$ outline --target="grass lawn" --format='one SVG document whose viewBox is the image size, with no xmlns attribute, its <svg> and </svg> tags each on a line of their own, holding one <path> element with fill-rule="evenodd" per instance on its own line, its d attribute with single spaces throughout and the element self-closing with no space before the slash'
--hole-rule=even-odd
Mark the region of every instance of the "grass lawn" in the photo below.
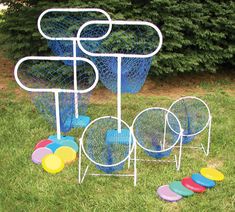
<svg viewBox="0 0 235 212">
<path fill-rule="evenodd" d="M 55 175 L 51 175 L 43 171 L 40 165 L 36 165 L 31 162 L 31 155 L 36 142 L 55 132 L 43 119 L 32 104 L 27 93 L 19 88 L 12 78 L 11 64 L 1 62 L 2 67 L 0 73 L 0 174 L 0 211 L 132 211 L 235 211 L 235 130 L 235 97 L 234 76 L 216 78 L 212 80 L 202 79 L 195 83 L 183 78 L 170 79 L 156 84 L 149 82 L 138 95 L 122 95 L 123 119 L 130 125 L 136 114 L 145 108 L 155 106 L 168 107 L 177 97 L 187 95 L 195 95 L 206 101 L 210 107 L 213 118 L 212 127 L 212 142 L 210 155 L 206 157 L 202 152 L 197 150 L 183 149 L 183 157 L 181 170 L 177 172 L 173 164 L 159 163 L 137 163 L 138 177 L 137 187 L 133 186 L 132 178 L 105 177 L 86 177 L 82 185 L 78 185 L 77 180 L 78 171 L 77 166 L 77 161 L 65 167 L 63 171 Z M 190 198 L 185 198 L 177 203 L 168 203 L 161 200 L 156 196 L 156 188 L 161 185 L 167 184 L 174 180 L 180 180 L 206 166 L 215 167 L 224 172 L 225 180 L 203 194 L 196 194 Z M 116 105 L 115 96 L 110 94 L 104 89 L 98 89 L 94 93 L 89 106 L 88 113 L 93 119 L 105 115 L 116 115 Z M 194 143 L 201 142 L 206 143 L 207 135 L 206 131 L 198 137 Z M 69 135 L 80 136 L 82 131 L 73 130 Z"/>
</svg>

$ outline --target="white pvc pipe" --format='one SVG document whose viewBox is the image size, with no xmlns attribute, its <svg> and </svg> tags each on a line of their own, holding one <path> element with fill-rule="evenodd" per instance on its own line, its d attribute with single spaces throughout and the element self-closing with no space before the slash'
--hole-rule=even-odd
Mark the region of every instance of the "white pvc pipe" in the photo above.
<svg viewBox="0 0 235 212">
<path fill-rule="evenodd" d="M 75 37 L 53 37 L 46 35 L 43 31 L 41 27 L 41 22 L 44 15 L 48 13 L 55 12 L 62 12 L 60 13 L 67 12 L 75 13 L 84 12 L 97 12 L 103 14 L 107 19 L 111 21 L 111 19 L 108 13 L 105 11 L 101 9 L 95 8 L 50 8 L 52 9 L 48 9 L 41 13 L 38 19 L 37 23 L 38 29 L 41 35 L 45 38 L 49 40 L 68 40 L 72 41 L 73 40 L 77 40 L 77 38 Z M 102 36 L 97 38 L 90 38 L 87 40 L 101 40 L 105 38 L 106 34 Z M 111 30 L 111 25 L 108 27 L 110 27 L 108 31 L 107 30 L 107 34 L 109 34 Z"/>
<path fill-rule="evenodd" d="M 163 139 L 163 143 L 161 148 L 164 149 L 165 149 L 165 143 L 166 137 L 166 133 L 167 119 L 166 121 L 167 118 L 168 112 L 167 115 L 165 114 L 164 126 L 164 130 L 163 134 L 164 132 L 163 136 L 164 135 Z"/>
<path fill-rule="evenodd" d="M 211 128 L 212 116 L 210 116 L 210 119 L 208 133 L 208 138 L 207 149 L 206 156 L 208 156 L 210 151 L 210 147 L 211 137 Z"/>
<path fill-rule="evenodd" d="M 181 137 L 180 140 L 180 144 L 179 153 L 177 167 L 177 171 L 179 171 L 181 166 L 181 162 L 182 152 L 183 138 L 183 129 L 181 129 L 180 136 Z"/>
<path fill-rule="evenodd" d="M 76 53 L 76 42 L 74 39 L 73 44 L 73 59 L 74 57 L 73 61 L 74 77 L 74 90 L 77 91 L 77 68 Z M 74 104 L 75 110 L 75 117 L 78 118 L 78 95 L 76 92 L 74 95 L 74 102 L 75 106 Z"/>
<path fill-rule="evenodd" d="M 18 71 L 19 67 L 24 61 L 31 60 L 41 60 L 46 61 L 44 60 L 55 61 L 59 61 L 68 60 L 73 61 L 75 58 L 73 57 L 66 57 L 48 56 L 28 56 L 30 57 L 25 57 L 19 60 L 15 66 L 14 71 L 14 73 L 15 79 L 19 86 L 25 90 L 31 92 L 55 92 L 74 93 L 87 93 L 94 89 L 97 84 L 99 80 L 99 74 L 97 68 L 93 62 L 88 59 L 79 57 L 76 57 L 76 60 L 77 60 L 89 63 L 92 67 L 95 73 L 96 78 L 94 82 L 91 87 L 87 88 L 88 89 L 81 90 L 67 89 L 49 88 L 48 89 L 40 88 L 30 88 L 26 86 L 22 83 L 21 82 L 18 76 Z"/>
<path fill-rule="evenodd" d="M 136 160 L 137 154 L 137 145 L 135 140 L 134 145 L 134 186 L 136 186 L 137 182 L 137 164 Z"/>
<path fill-rule="evenodd" d="M 80 185 L 81 183 L 81 164 L 82 154 L 81 156 L 82 153 L 81 148 L 81 144 L 82 142 L 80 138 L 79 140 L 79 151 L 78 166 L 78 181 Z"/>
<path fill-rule="evenodd" d="M 149 22 L 141 21 L 114 21 L 110 20 L 108 21 L 89 21 L 82 25 L 79 29 L 77 35 L 77 40 L 79 48 L 86 54 L 90 56 L 99 57 L 119 57 L 138 58 L 148 58 L 153 56 L 159 52 L 161 48 L 163 41 L 163 37 L 161 32 L 157 26 Z M 94 53 L 87 50 L 82 46 L 81 41 L 91 40 L 91 38 L 83 38 L 81 37 L 81 33 L 85 27 L 90 26 L 88 25 L 93 25 L 96 24 L 104 24 L 109 25 L 109 29 L 111 29 L 111 26 L 114 25 L 131 25 L 138 26 L 136 25 L 148 26 L 154 29 L 157 33 L 159 37 L 159 43 L 157 47 L 154 51 L 150 53 L 145 55 L 141 54 L 133 54 L 113 53 Z M 110 33 L 106 33 L 104 37 L 103 35 L 103 39 L 107 37 L 109 34 Z M 92 40 L 96 40 L 98 39 L 94 39 Z"/>
<path fill-rule="evenodd" d="M 121 65 L 122 59 L 123 58 L 119 57 L 117 59 L 117 109 L 118 125 L 118 133 L 121 133 Z"/>
<path fill-rule="evenodd" d="M 158 27 L 153 24 L 149 22 L 139 21 L 114 21 L 111 20 L 107 21 L 89 21 L 82 25 L 79 29 L 77 35 L 77 40 L 79 48 L 86 54 L 90 56 L 101 57 L 117 57 L 117 107 L 118 127 L 118 133 L 122 132 L 121 131 L 121 62 L 122 58 L 126 57 L 131 58 L 148 58 L 153 56 L 158 53 L 161 48 L 163 42 L 163 38 L 161 32 Z M 138 26 L 136 25 L 148 26 L 154 29 L 157 33 L 159 37 L 159 43 L 156 49 L 151 53 L 145 55 L 141 54 L 133 54 L 113 53 L 93 53 L 88 51 L 82 46 L 81 41 L 85 41 L 91 39 L 89 38 L 81 38 L 81 33 L 84 28 L 88 26 L 94 24 L 104 24 L 109 25 L 109 29 L 111 30 L 111 26 L 114 25 L 131 25 Z M 108 33 L 107 32 L 103 38 L 105 38 L 110 34 Z"/>
<path fill-rule="evenodd" d="M 55 103 L 56 115 L 56 119 L 57 133 L 57 139 L 59 140 L 61 139 L 61 135 L 60 122 L 60 118 L 59 103 L 59 93 L 57 92 L 53 93 L 55 94 Z"/>
</svg>

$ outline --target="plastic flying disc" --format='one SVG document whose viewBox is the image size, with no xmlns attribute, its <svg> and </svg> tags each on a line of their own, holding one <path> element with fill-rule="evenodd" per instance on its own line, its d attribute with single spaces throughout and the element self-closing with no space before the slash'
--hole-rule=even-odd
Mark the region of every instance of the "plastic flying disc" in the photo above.
<svg viewBox="0 0 235 212">
<path fill-rule="evenodd" d="M 205 177 L 198 173 L 194 173 L 192 176 L 192 180 L 198 184 L 207 188 L 211 188 L 215 186 L 216 185 L 215 181 L 209 179 Z"/>
<path fill-rule="evenodd" d="M 76 153 L 71 147 L 63 146 L 59 148 L 55 151 L 55 153 L 54 154 L 60 158 L 61 158 L 61 160 L 65 163 L 69 163 L 75 160 L 76 158 Z"/>
<path fill-rule="evenodd" d="M 174 192 L 182 196 L 186 196 L 184 197 L 190 196 L 194 194 L 194 192 L 190 190 L 183 186 L 181 182 L 179 181 L 176 181 L 172 182 L 170 185 L 169 183 L 169 188 Z"/>
<path fill-rule="evenodd" d="M 59 139 L 58 140 L 57 135 L 50 135 L 48 138 L 48 139 L 53 141 L 54 142 L 60 143 L 61 141 L 68 140 L 75 141 L 74 137 L 70 136 L 67 136 L 61 135 L 61 139 Z"/>
<path fill-rule="evenodd" d="M 191 179 L 193 178 L 188 177 L 184 177 L 186 178 L 183 178 L 181 182 L 183 186 L 184 186 L 190 190 L 197 193 L 201 193 L 205 191 L 206 189 L 205 187 L 198 184 Z"/>
<path fill-rule="evenodd" d="M 160 186 L 157 190 L 157 193 L 160 197 L 161 198 L 164 200 L 171 202 L 175 202 L 180 200 L 181 198 L 182 200 L 182 196 L 174 192 L 170 189 L 168 185 L 162 185 L 164 186 Z"/>
<path fill-rule="evenodd" d="M 42 160 L 46 155 L 54 153 L 50 150 L 51 149 L 44 147 L 40 147 L 42 148 L 37 148 L 32 154 L 32 161 L 37 164 L 41 164 Z"/>
<path fill-rule="evenodd" d="M 205 177 L 211 180 L 218 181 L 222 181 L 224 180 L 224 176 L 223 173 L 222 173 L 219 171 L 213 168 L 202 168 L 200 171 L 201 174 Z"/>
<path fill-rule="evenodd" d="M 54 174 L 59 172 L 63 170 L 64 166 L 64 164 L 62 160 L 63 159 L 60 159 L 57 155 L 53 154 L 50 154 L 46 156 L 42 159 L 42 165 L 43 169 L 49 173 L 50 173 Z"/>
<path fill-rule="evenodd" d="M 60 144 L 63 146 L 67 146 L 70 147 L 76 152 L 78 152 L 78 148 L 79 150 L 78 145 L 76 142 L 69 140 L 64 140 L 66 141 L 62 141 Z"/>
<path fill-rule="evenodd" d="M 54 142 L 51 143 L 46 146 L 46 147 L 52 150 L 52 152 L 54 152 L 60 147 L 62 146 L 58 143 Z"/>
<path fill-rule="evenodd" d="M 49 144 L 53 142 L 52 141 L 48 139 L 45 139 L 40 141 L 35 145 L 34 150 L 36 150 L 36 149 L 41 147 L 45 147 Z"/>
</svg>

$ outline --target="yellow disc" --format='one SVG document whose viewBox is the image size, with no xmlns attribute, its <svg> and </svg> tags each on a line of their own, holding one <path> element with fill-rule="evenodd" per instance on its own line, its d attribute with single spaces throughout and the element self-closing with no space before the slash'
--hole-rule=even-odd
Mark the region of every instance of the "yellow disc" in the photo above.
<svg viewBox="0 0 235 212">
<path fill-rule="evenodd" d="M 75 160 L 76 158 L 76 153 L 71 147 L 65 146 L 61 146 L 63 147 L 58 148 L 55 152 L 54 154 L 59 157 L 60 157 L 63 162 L 65 163 L 69 163 Z"/>
<path fill-rule="evenodd" d="M 213 168 L 202 168 L 200 171 L 201 174 L 205 177 L 211 180 L 217 181 L 221 181 L 224 180 L 224 176 L 223 173 L 222 173 L 219 171 Z"/>
<path fill-rule="evenodd" d="M 42 161 L 42 166 L 44 170 L 50 173 L 54 174 L 60 172 L 64 167 L 64 162 L 60 159 L 62 158 L 60 158 L 54 154 L 49 154 L 43 158 Z"/>
</svg>

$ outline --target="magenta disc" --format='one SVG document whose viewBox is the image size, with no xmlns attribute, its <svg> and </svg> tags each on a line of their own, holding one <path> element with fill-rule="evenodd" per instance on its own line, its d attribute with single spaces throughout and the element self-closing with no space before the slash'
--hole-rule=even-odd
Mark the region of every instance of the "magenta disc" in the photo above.
<svg viewBox="0 0 235 212">
<path fill-rule="evenodd" d="M 40 147 L 42 148 L 37 148 L 32 154 L 32 161 L 37 164 L 41 164 L 42 160 L 46 155 L 54 153 L 51 151 L 53 150 L 49 150 L 51 149 L 44 147 Z"/>
<path fill-rule="evenodd" d="M 35 150 L 41 147 L 45 147 L 49 144 L 53 142 L 52 141 L 48 139 L 44 139 L 44 140 L 39 141 L 36 145 L 34 149 Z"/>
<path fill-rule="evenodd" d="M 169 187 L 169 185 L 162 185 L 164 186 L 160 186 L 157 190 L 157 193 L 160 197 L 161 198 L 164 200 L 168 201 L 173 202 L 179 201 L 182 197 L 182 196 L 172 191 Z"/>
</svg>

